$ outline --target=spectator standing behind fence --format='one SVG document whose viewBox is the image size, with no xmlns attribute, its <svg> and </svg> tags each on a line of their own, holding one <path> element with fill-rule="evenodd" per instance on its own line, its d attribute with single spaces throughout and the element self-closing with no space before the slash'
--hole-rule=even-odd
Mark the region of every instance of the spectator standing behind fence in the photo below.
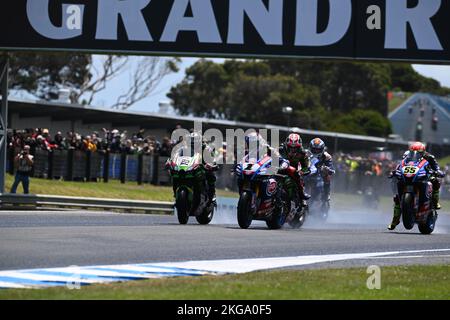
<svg viewBox="0 0 450 320">
<path fill-rule="evenodd" d="M 17 188 L 20 182 L 22 183 L 24 194 L 29 194 L 29 178 L 34 165 L 33 157 L 30 153 L 30 145 L 25 145 L 21 153 L 18 154 L 14 159 L 17 169 L 14 182 L 11 188 L 11 193 L 16 193 Z"/>
</svg>

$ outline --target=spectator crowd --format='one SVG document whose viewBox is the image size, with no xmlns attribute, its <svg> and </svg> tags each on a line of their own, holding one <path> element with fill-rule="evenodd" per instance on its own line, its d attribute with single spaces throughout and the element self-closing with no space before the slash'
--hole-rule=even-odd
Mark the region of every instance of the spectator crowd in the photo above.
<svg viewBox="0 0 450 320">
<path fill-rule="evenodd" d="M 165 136 L 160 143 L 154 135 L 146 135 L 144 129 L 132 134 L 116 129 L 108 130 L 104 128 L 99 132 L 94 132 L 85 136 L 75 132 L 68 132 L 64 134 L 58 132 L 51 134 L 49 130 L 44 128 L 33 128 L 22 130 L 9 130 L 7 135 L 8 147 L 17 150 L 22 150 L 26 144 L 30 147 L 30 154 L 34 155 L 37 149 L 48 151 L 70 149 L 102 153 L 125 153 L 129 155 L 158 155 L 164 157 L 169 157 L 176 142 Z M 365 189 L 369 187 L 382 193 L 390 192 L 390 188 L 385 188 L 389 184 L 388 175 L 397 165 L 399 159 L 391 154 L 382 152 L 367 155 L 358 154 L 338 153 L 333 155 L 336 172 L 333 183 L 335 191 L 349 193 L 363 193 Z M 446 173 L 446 177 L 443 182 L 443 189 L 444 197 L 450 197 L 450 164 L 440 163 L 441 166 Z M 227 164 L 233 161 L 233 152 L 227 152 L 226 142 L 221 149 L 215 151 L 217 158 L 222 158 Z M 226 182 L 228 174 L 223 179 L 224 184 L 231 188 L 233 181 Z"/>
<path fill-rule="evenodd" d="M 42 128 L 30 128 L 32 129 L 18 130 L 16 129 L 8 131 L 7 137 L 8 147 L 13 148 L 22 149 L 25 145 L 29 145 L 31 154 L 34 154 L 37 149 L 49 151 L 58 150 L 66 150 L 71 149 L 95 152 L 125 153 L 131 155 L 136 154 L 170 156 L 173 144 L 169 137 L 164 137 L 162 142 L 158 141 L 155 136 L 149 135 L 145 135 L 145 129 L 130 135 L 125 131 L 120 132 L 118 129 L 108 130 L 103 128 L 101 132 L 93 132 L 89 135 L 84 136 L 75 132 L 66 132 L 68 133 L 56 132 L 53 136 L 48 129 Z"/>
</svg>

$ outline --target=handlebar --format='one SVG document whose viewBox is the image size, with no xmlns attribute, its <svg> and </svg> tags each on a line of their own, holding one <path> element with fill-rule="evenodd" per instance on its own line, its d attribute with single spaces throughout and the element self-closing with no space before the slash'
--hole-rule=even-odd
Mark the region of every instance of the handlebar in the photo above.
<svg viewBox="0 0 450 320">
<path fill-rule="evenodd" d="M 445 173 L 440 170 L 434 170 L 430 169 L 428 172 L 430 175 L 438 178 L 443 178 L 445 177 Z"/>
</svg>

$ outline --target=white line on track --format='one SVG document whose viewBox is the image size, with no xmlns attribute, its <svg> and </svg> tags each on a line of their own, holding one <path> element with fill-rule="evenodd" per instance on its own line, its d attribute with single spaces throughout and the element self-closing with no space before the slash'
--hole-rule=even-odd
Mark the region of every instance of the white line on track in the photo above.
<svg viewBox="0 0 450 320">
<path fill-rule="evenodd" d="M 73 266 L 65 268 L 55 268 L 0 271 L 0 288 L 43 288 L 51 286 L 63 286 L 75 283 L 82 285 L 113 282 L 118 282 L 143 279 L 185 276 L 215 275 L 235 273 L 245 273 L 255 271 L 309 265 L 319 263 L 361 259 L 380 259 L 391 258 L 402 259 L 431 257 L 422 254 L 429 253 L 439 253 L 450 252 L 450 249 L 431 249 L 427 250 L 396 251 L 363 253 L 316 255 L 289 257 L 282 257 L 247 259 L 233 259 L 175 262 L 120 265 L 90 266 L 81 267 Z M 450 255 L 433 255 L 433 257 L 449 257 Z"/>
</svg>

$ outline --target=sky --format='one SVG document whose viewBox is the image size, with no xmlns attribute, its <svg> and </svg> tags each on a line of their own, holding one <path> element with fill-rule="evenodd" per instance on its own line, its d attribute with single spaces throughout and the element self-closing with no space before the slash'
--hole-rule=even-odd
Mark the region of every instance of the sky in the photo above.
<svg viewBox="0 0 450 320">
<path fill-rule="evenodd" d="M 171 87 L 182 81 L 185 75 L 185 69 L 195 63 L 199 58 L 182 58 L 182 62 L 178 73 L 171 74 L 165 77 L 161 83 L 155 90 L 153 94 L 147 98 L 137 103 L 130 108 L 129 111 L 150 112 L 157 112 L 159 102 L 164 101 L 170 101 L 166 95 L 169 91 Z M 115 102 L 117 96 L 127 88 L 130 86 L 130 72 L 125 71 L 121 76 L 114 79 L 109 83 L 106 89 L 98 94 L 94 100 L 93 106 L 97 107 L 107 107 Z M 414 69 L 422 75 L 436 79 L 444 86 L 450 87 L 450 66 L 436 65 L 413 65 Z M 223 62 L 224 59 L 211 59 L 218 63 Z"/>
</svg>

